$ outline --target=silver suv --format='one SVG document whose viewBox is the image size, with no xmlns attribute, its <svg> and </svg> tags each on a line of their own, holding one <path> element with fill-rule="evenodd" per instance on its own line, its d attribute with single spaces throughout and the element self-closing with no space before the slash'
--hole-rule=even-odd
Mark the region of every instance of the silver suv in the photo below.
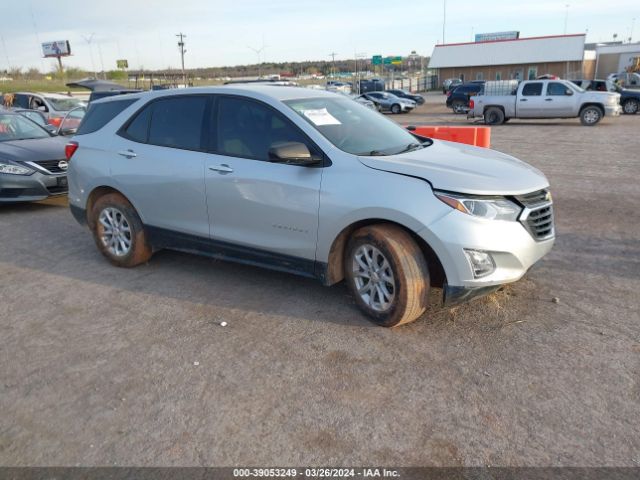
<svg viewBox="0 0 640 480">
<path fill-rule="evenodd" d="M 394 326 L 414 320 L 426 311 L 430 286 L 442 287 L 446 306 L 487 293 L 522 277 L 528 269 L 551 249 L 554 239 L 553 211 L 546 177 L 536 169 L 512 157 L 492 150 L 418 137 L 377 113 L 339 94 L 300 88 L 247 85 L 170 90 L 108 98 L 92 103 L 72 143 L 68 144 L 70 209 L 77 220 L 91 228 L 98 248 L 112 264 L 129 268 L 148 261 L 158 248 L 176 249 L 317 278 L 327 286 L 345 280 L 360 307 L 379 325 Z"/>
</svg>

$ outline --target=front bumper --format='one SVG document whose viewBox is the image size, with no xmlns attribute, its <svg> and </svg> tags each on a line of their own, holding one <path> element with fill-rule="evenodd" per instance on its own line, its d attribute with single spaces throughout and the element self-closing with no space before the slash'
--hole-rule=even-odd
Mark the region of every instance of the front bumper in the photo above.
<svg viewBox="0 0 640 480">
<path fill-rule="evenodd" d="M 0 203 L 7 203 L 37 201 L 53 196 L 66 194 L 68 190 L 67 179 L 66 174 L 45 174 L 38 171 L 30 175 L 22 175 L 0 174 Z"/>
<path fill-rule="evenodd" d="M 621 115 L 623 110 L 621 105 L 617 104 L 617 105 L 610 106 L 606 106 L 605 109 L 605 116 L 619 116 Z"/>
<path fill-rule="evenodd" d="M 516 221 L 498 221 L 481 219 L 453 210 L 417 233 L 430 245 L 441 262 L 446 276 L 445 301 L 448 304 L 460 303 L 474 297 L 488 293 L 503 284 L 519 280 L 528 270 L 533 265 L 551 250 L 555 237 L 538 240 L 534 239 L 524 225 Z M 490 253 L 496 269 L 486 277 L 474 278 L 472 268 L 464 252 L 466 248 Z"/>
<path fill-rule="evenodd" d="M 404 112 L 408 112 L 412 111 L 415 107 L 415 105 L 401 104 L 402 111 Z"/>
</svg>

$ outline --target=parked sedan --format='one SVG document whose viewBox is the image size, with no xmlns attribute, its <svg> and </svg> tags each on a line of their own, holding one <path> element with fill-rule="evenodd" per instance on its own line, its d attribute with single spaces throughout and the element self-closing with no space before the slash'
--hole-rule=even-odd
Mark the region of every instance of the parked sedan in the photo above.
<svg viewBox="0 0 640 480">
<path fill-rule="evenodd" d="M 0 203 L 44 200 L 50 196 L 63 194 L 67 193 L 67 163 L 65 159 L 65 140 L 54 136 L 35 123 L 18 113 L 10 112 L 0 112 Z"/>
<path fill-rule="evenodd" d="M 421 105 L 425 103 L 424 97 L 418 94 L 413 94 L 405 90 L 399 89 L 391 89 L 386 91 L 398 97 L 413 100 L 417 105 Z"/>
<path fill-rule="evenodd" d="M 378 108 L 379 111 L 387 111 L 395 114 L 404 113 L 408 113 L 416 107 L 416 101 L 398 97 L 397 96 L 387 92 L 369 92 L 362 95 L 361 96 L 374 102 Z"/>
<path fill-rule="evenodd" d="M 19 92 L 15 94 L 13 106 L 25 109 L 33 109 L 43 112 L 46 116 L 49 124 L 59 127 L 66 113 L 75 108 L 81 106 L 86 106 L 86 102 L 74 97 L 64 95 L 49 93 L 41 93 Z"/>
<path fill-rule="evenodd" d="M 463 83 L 460 79 L 456 78 L 451 78 L 443 81 L 443 94 L 445 94 L 449 92 L 455 88 Z"/>
</svg>

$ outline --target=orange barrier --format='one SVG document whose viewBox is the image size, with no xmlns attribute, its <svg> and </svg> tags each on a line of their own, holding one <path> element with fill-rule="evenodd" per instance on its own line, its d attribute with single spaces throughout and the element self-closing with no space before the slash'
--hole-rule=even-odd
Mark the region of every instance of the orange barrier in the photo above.
<svg viewBox="0 0 640 480">
<path fill-rule="evenodd" d="M 444 140 L 472 145 L 481 147 L 490 148 L 490 143 L 491 131 L 490 127 L 480 126 L 481 127 L 463 126 L 458 127 L 448 126 L 417 126 L 415 127 L 409 127 L 409 130 L 418 135 L 436 139 Z"/>
</svg>

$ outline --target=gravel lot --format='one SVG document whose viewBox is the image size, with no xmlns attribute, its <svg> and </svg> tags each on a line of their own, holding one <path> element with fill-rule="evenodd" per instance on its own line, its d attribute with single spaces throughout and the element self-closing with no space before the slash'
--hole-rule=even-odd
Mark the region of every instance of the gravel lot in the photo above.
<svg viewBox="0 0 640 480">
<path fill-rule="evenodd" d="M 553 251 L 522 280 L 491 296 L 452 310 L 435 309 L 413 324 L 391 330 L 373 326 L 360 314 L 343 284 L 328 289 L 311 280 L 179 253 L 159 252 L 148 265 L 130 270 L 113 268 L 99 255 L 87 230 L 76 224 L 62 200 L 0 207 L 0 465 L 270 465 L 514 466 L 519 465 L 640 466 L 640 196 L 640 115 L 610 119 L 593 128 L 581 127 L 578 120 L 514 122 L 492 129 L 492 147 L 523 159 L 544 171 L 550 180 L 555 201 L 558 239 Z M 444 95 L 431 95 L 418 112 L 393 118 L 404 124 L 467 124 L 467 120 L 444 109 Z"/>
</svg>

